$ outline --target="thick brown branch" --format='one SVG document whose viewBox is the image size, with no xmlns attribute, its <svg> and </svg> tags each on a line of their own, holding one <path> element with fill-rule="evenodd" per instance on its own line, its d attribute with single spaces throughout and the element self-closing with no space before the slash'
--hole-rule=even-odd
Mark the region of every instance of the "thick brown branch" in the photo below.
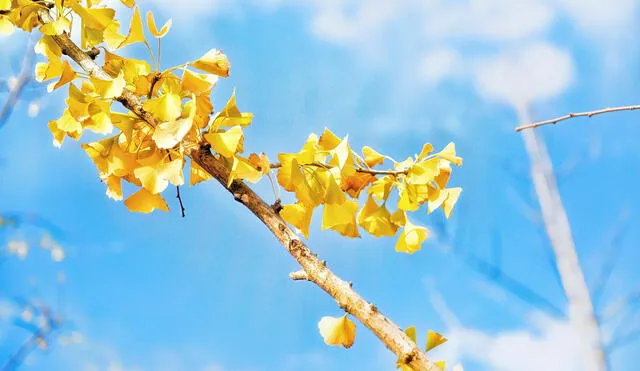
<svg viewBox="0 0 640 371">
<path fill-rule="evenodd" d="M 435 370 L 439 369 L 416 346 L 401 329 L 381 313 L 377 309 L 373 304 L 367 302 L 354 291 L 349 283 L 342 280 L 329 270 L 326 266 L 306 245 L 300 238 L 275 211 L 246 185 L 242 182 L 234 181 L 228 189 L 230 193 L 264 223 L 267 227 L 301 266 L 306 274 L 309 281 L 313 282 L 334 298 L 340 307 L 357 318 L 377 336 L 388 348 L 402 359 L 411 360 L 411 365 L 416 370 Z M 196 149 L 189 153 L 190 158 L 208 172 L 224 186 L 229 176 L 229 170 L 222 159 L 215 156 L 207 149 Z"/>
<path fill-rule="evenodd" d="M 555 124 L 562 121 L 577 117 L 591 117 L 597 115 L 614 112 L 623 111 L 640 110 L 640 105 L 633 105 L 631 106 L 612 107 L 598 110 L 576 113 L 572 113 L 552 119 L 536 122 L 529 124 L 516 127 L 515 130 L 518 131 L 535 128 L 544 125 Z"/>
<path fill-rule="evenodd" d="M 298 236 L 275 211 L 243 182 L 234 181 L 227 189 L 226 185 L 229 177 L 229 170 L 222 159 L 215 156 L 206 147 L 188 150 L 187 155 L 215 178 L 240 202 L 262 221 L 301 266 L 312 281 L 335 299 L 339 306 L 362 322 L 368 328 L 394 353 L 403 361 L 407 363 L 415 370 L 439 370 L 404 332 L 386 317 L 372 304 L 366 301 L 354 291 L 349 283 L 342 280 L 329 270 L 323 262 L 302 242 Z M 84 52 L 68 38 L 65 34 L 53 38 L 67 55 L 75 61 L 90 75 L 103 79 L 111 78 Z M 155 127 L 155 123 L 151 114 L 143 110 L 141 102 L 132 92 L 125 90 L 119 100 L 124 106 Z M 38 13 L 43 21 L 51 23 L 52 19 L 47 11 L 43 10 Z"/>
</svg>

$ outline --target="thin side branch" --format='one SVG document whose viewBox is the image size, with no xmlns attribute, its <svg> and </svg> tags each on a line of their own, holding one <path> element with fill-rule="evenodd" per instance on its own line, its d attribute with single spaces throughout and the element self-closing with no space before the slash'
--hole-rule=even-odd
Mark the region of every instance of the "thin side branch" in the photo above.
<svg viewBox="0 0 640 371">
<path fill-rule="evenodd" d="M 189 149 L 186 154 L 221 183 L 235 198 L 252 212 L 275 236 L 309 276 L 309 280 L 317 285 L 335 299 L 339 306 L 356 318 L 367 327 L 402 361 L 417 371 L 428 370 L 436 371 L 440 370 L 398 326 L 380 312 L 377 307 L 363 299 L 348 283 L 342 280 L 326 267 L 286 223 L 277 212 L 243 182 L 233 181 L 228 188 L 226 186 L 230 173 L 222 158 L 214 156 L 207 147 Z M 52 37 L 66 54 L 76 62 L 89 74 L 104 79 L 112 79 L 109 75 L 97 65 L 93 59 L 70 40 L 66 34 Z M 117 100 L 141 118 L 155 128 L 154 116 L 144 110 L 141 102 L 136 95 L 125 89 Z M 54 21 L 46 10 L 41 10 L 38 14 L 45 23 Z"/>
<path fill-rule="evenodd" d="M 297 271 L 289 273 L 289 277 L 293 280 L 309 280 L 309 278 L 307 274 L 304 270 L 300 270 L 298 271 Z"/>
<path fill-rule="evenodd" d="M 541 126 L 550 124 L 554 125 L 559 122 L 570 119 L 578 117 L 591 117 L 597 115 L 614 112 L 623 111 L 640 110 L 640 105 L 632 105 L 630 106 L 611 107 L 598 110 L 576 113 L 572 113 L 552 119 L 519 126 L 515 128 L 515 131 L 520 131 L 535 128 Z"/>
</svg>

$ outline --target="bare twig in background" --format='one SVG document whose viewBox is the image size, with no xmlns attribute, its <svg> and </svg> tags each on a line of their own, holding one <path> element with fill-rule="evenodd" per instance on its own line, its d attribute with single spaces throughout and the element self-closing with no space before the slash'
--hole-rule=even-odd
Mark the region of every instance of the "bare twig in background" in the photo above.
<svg viewBox="0 0 640 371">
<path fill-rule="evenodd" d="M 608 369 L 606 356 L 591 296 L 580 264 L 567 215 L 562 202 L 555 177 L 552 163 L 543 140 L 535 130 L 524 130 L 522 134 L 526 150 L 531 160 L 531 174 L 548 236 L 555 256 L 555 261 L 568 304 L 568 317 L 575 325 L 579 332 L 579 336 L 589 345 L 591 353 L 586 356 L 589 370 L 598 371 L 604 371 Z M 520 121 L 530 121 L 529 116 L 525 109 L 519 112 Z M 554 120 L 548 120 L 550 124 Z"/>
<path fill-rule="evenodd" d="M 554 304 L 527 285 L 505 272 L 501 267 L 501 257 L 496 255 L 502 253 L 501 243 L 494 233 L 494 241 L 492 241 L 492 247 L 493 263 L 485 260 L 470 252 L 463 251 L 451 237 L 442 222 L 437 222 L 433 225 L 438 231 L 438 238 L 444 243 L 450 245 L 452 252 L 460 257 L 465 264 L 489 281 L 526 303 L 546 313 L 552 317 L 558 318 L 562 318 L 566 317 L 565 313 Z"/>
<path fill-rule="evenodd" d="M 623 297 L 618 299 L 612 303 L 607 306 L 602 312 L 600 316 L 603 322 L 609 320 L 614 317 L 623 310 L 629 308 L 637 303 L 640 303 L 640 287 L 638 287 Z"/>
<path fill-rule="evenodd" d="M 611 240 L 605 249 L 607 255 L 602 266 L 600 274 L 592 287 L 592 294 L 594 306 L 596 308 L 605 290 L 610 277 L 622 251 L 622 245 L 621 241 L 628 230 L 630 216 L 629 212 L 625 211 L 621 215 L 619 222 L 616 224 L 615 229 L 611 237 Z"/>
<path fill-rule="evenodd" d="M 40 314 L 44 320 L 42 324 L 34 329 L 31 336 L 13 353 L 0 369 L 0 371 L 15 371 L 23 363 L 27 356 L 39 346 L 46 349 L 48 339 L 54 332 L 60 328 L 63 323 L 63 319 L 54 313 L 47 307 L 42 304 L 39 308 Z"/>
<path fill-rule="evenodd" d="M 598 110 L 576 113 L 572 113 L 552 119 L 543 121 L 535 122 L 530 124 L 518 126 L 515 130 L 518 131 L 535 128 L 544 125 L 555 124 L 562 121 L 577 117 L 591 117 L 597 115 L 614 112 L 623 111 L 640 110 L 640 105 L 632 105 L 630 106 L 612 107 Z"/>
<path fill-rule="evenodd" d="M 30 39 L 23 59 L 20 73 L 15 82 L 8 86 L 9 91 L 9 95 L 2 108 L 0 111 L 0 129 L 7 123 L 12 112 L 19 99 L 19 98 L 27 84 L 32 80 L 33 72 L 33 61 L 35 57 L 34 44 L 33 39 Z"/>
</svg>

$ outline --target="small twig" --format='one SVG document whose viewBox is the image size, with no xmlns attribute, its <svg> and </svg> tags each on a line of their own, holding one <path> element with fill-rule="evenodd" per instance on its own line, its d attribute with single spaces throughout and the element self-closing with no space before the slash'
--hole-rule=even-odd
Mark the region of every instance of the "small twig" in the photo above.
<svg viewBox="0 0 640 371">
<path fill-rule="evenodd" d="M 180 186 L 176 186 L 176 193 L 177 193 L 176 197 L 178 200 L 180 205 L 181 211 L 181 216 L 184 218 L 186 216 L 185 212 L 186 210 L 184 206 L 180 191 Z"/>
<path fill-rule="evenodd" d="M 5 103 L 0 111 L 0 128 L 7 123 L 12 112 L 19 99 L 20 96 L 27 85 L 32 79 L 32 70 L 33 60 L 35 55 L 33 38 L 28 44 L 26 53 L 23 59 L 20 73 L 15 86 L 9 88 L 10 93 Z"/>
<path fill-rule="evenodd" d="M 373 175 L 393 175 L 395 176 L 407 174 L 409 170 L 402 170 L 398 171 L 390 170 L 380 170 L 368 169 L 360 167 L 355 167 L 355 171 L 361 173 L 365 173 Z M 300 165 L 301 166 L 312 166 L 319 167 L 327 169 L 331 168 L 329 165 L 317 162 L 312 163 Z M 273 169 L 282 167 L 282 163 L 273 163 L 269 166 Z"/>
<path fill-rule="evenodd" d="M 309 278 L 307 274 L 304 270 L 300 270 L 298 271 L 297 271 L 289 273 L 289 277 L 293 280 L 309 280 Z"/>
<path fill-rule="evenodd" d="M 613 351 L 618 349 L 640 339 L 640 329 L 637 330 L 629 332 L 628 334 L 615 339 L 608 344 L 607 344 L 606 348 L 610 356 Z"/>
<path fill-rule="evenodd" d="M 602 312 L 600 316 L 602 321 L 605 321 L 611 319 L 624 309 L 628 308 L 636 302 L 640 302 L 640 287 L 637 288 L 622 298 L 619 299 L 607 306 Z"/>
<path fill-rule="evenodd" d="M 603 263 L 599 276 L 592 289 L 594 306 L 599 302 L 605 290 L 610 277 L 622 251 L 622 240 L 628 229 L 629 225 L 629 214 L 627 211 L 623 211 L 610 240 L 606 247 L 607 255 Z"/>
<path fill-rule="evenodd" d="M 515 128 L 515 131 L 521 131 L 527 129 L 535 128 L 540 126 L 552 124 L 554 125 L 559 122 L 562 121 L 577 117 L 591 117 L 597 115 L 614 112 L 623 111 L 640 110 L 640 105 L 633 105 L 631 106 L 612 107 L 593 111 L 582 112 L 578 113 L 572 113 L 552 119 L 519 126 Z"/>
</svg>

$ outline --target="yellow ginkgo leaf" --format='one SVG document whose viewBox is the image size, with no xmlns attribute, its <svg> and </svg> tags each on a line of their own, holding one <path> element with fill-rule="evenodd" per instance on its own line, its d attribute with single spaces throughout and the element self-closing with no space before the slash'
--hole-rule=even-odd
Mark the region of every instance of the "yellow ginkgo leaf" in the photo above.
<svg viewBox="0 0 640 371">
<path fill-rule="evenodd" d="M 419 161 L 423 159 L 429 155 L 434 149 L 434 147 L 429 143 L 425 143 L 427 144 L 424 144 L 422 149 L 416 160 Z"/>
<path fill-rule="evenodd" d="M 455 144 L 451 142 L 440 152 L 436 154 L 436 156 L 445 159 L 458 166 L 462 165 L 463 160 L 459 157 L 456 155 Z"/>
<path fill-rule="evenodd" d="M 367 191 L 371 195 L 377 199 L 381 201 L 386 200 L 389 196 L 390 193 L 395 183 L 395 178 L 389 175 L 388 175 L 374 181 L 373 183 Z"/>
<path fill-rule="evenodd" d="M 448 194 L 442 205 L 446 218 L 450 218 L 452 211 L 460 196 L 462 189 L 463 188 L 457 187 L 453 188 L 446 189 Z"/>
<path fill-rule="evenodd" d="M 146 100 L 143 105 L 144 109 L 150 112 L 161 121 L 172 121 L 177 119 L 182 114 L 182 99 L 178 94 L 168 93 L 158 97 Z"/>
<path fill-rule="evenodd" d="M 121 73 L 115 78 L 111 80 L 103 80 L 93 77 L 90 80 L 94 86 L 96 91 L 102 98 L 107 99 L 111 99 L 119 97 L 126 85 L 126 82 L 123 76 L 123 72 L 119 72 Z"/>
<path fill-rule="evenodd" d="M 46 62 L 37 62 L 35 69 L 35 75 L 36 81 L 41 82 L 45 81 L 61 76 L 63 72 L 64 68 L 64 63 L 67 63 L 66 60 L 63 64 L 58 58 L 51 58 L 48 63 Z"/>
<path fill-rule="evenodd" d="M 45 24 L 40 27 L 41 32 L 46 35 L 59 35 L 65 32 L 69 32 L 71 23 L 66 17 L 60 16 L 55 21 Z"/>
<path fill-rule="evenodd" d="M 391 222 L 391 216 L 384 204 L 379 206 L 370 195 L 364 206 L 358 214 L 357 219 L 358 224 L 371 234 L 377 237 L 384 236 L 394 236 L 398 228 L 396 225 Z"/>
<path fill-rule="evenodd" d="M 415 326 L 411 326 L 404 330 L 404 331 L 407 336 L 415 343 L 417 342 L 416 328 Z"/>
<path fill-rule="evenodd" d="M 383 163 L 385 157 L 370 147 L 366 146 L 362 148 L 362 152 L 367 166 L 372 167 Z"/>
<path fill-rule="evenodd" d="M 235 89 L 234 89 L 231 96 L 222 111 L 217 114 L 214 119 L 209 130 L 213 131 L 221 127 L 235 126 L 237 125 L 242 126 L 246 126 L 250 125 L 253 117 L 252 113 L 241 113 L 237 107 L 236 102 Z"/>
<path fill-rule="evenodd" d="M 104 40 L 108 47 L 113 50 L 118 49 L 123 42 L 126 38 L 126 36 L 119 33 L 120 24 L 118 20 L 113 20 L 104 30 L 97 32 L 88 28 L 83 28 L 82 36 L 83 44 L 87 47 L 98 44 Z"/>
<path fill-rule="evenodd" d="M 7 17 L 1 16 L 0 17 L 0 35 L 10 35 L 14 32 L 14 28 L 15 28 L 13 24 Z"/>
<path fill-rule="evenodd" d="M 58 82 L 48 85 L 47 90 L 49 93 L 68 83 L 75 79 L 77 76 L 75 72 L 67 61 L 64 61 L 61 76 Z"/>
<path fill-rule="evenodd" d="M 263 176 L 269 173 L 271 167 L 270 162 L 268 158 L 264 153 L 260 153 L 259 155 L 255 153 L 251 153 L 248 159 L 248 160 L 255 168 L 262 172 Z"/>
<path fill-rule="evenodd" d="M 297 159 L 294 158 L 290 164 L 291 170 L 291 181 L 295 186 L 295 194 L 298 200 L 310 207 L 314 207 L 320 204 L 325 200 L 327 186 L 326 188 L 328 178 L 326 169 L 315 167 L 305 167 L 298 164 Z"/>
<path fill-rule="evenodd" d="M 139 9 L 138 7 L 135 7 L 133 11 L 132 20 L 131 20 L 129 32 L 125 39 L 119 44 L 118 48 L 119 48 L 138 42 L 145 42 L 145 39 L 143 29 L 143 25 Z"/>
<path fill-rule="evenodd" d="M 399 209 L 391 215 L 390 219 L 392 223 L 399 227 L 401 227 L 405 225 L 407 220 L 406 212 L 403 210 Z"/>
<path fill-rule="evenodd" d="M 443 361 L 438 361 L 434 362 L 434 365 L 438 367 L 440 370 L 445 371 L 446 367 L 446 361 L 442 360 Z"/>
<path fill-rule="evenodd" d="M 67 108 L 64 112 L 62 117 L 57 120 L 49 122 L 48 126 L 52 133 L 54 137 L 54 144 L 56 147 L 60 147 L 62 143 L 65 136 L 68 136 L 75 139 L 79 139 L 83 131 L 81 123 L 76 120 L 70 113 Z"/>
<path fill-rule="evenodd" d="M 185 69 L 183 73 L 182 80 L 182 89 L 190 91 L 197 94 L 208 92 L 214 87 L 218 79 L 218 76 L 209 74 L 203 74 L 195 73 Z"/>
<path fill-rule="evenodd" d="M 172 121 L 163 122 L 157 125 L 154 131 L 152 138 L 159 148 L 167 149 L 172 148 L 181 141 L 182 141 L 186 134 L 191 130 L 196 111 L 192 109 L 188 117 Z M 192 98 L 196 98 L 193 95 Z"/>
<path fill-rule="evenodd" d="M 368 173 L 361 172 L 357 172 L 349 176 L 343 176 L 341 180 L 341 189 L 352 197 L 354 198 L 358 198 L 361 191 L 365 189 L 366 187 L 377 179 L 376 177 Z"/>
<path fill-rule="evenodd" d="M 116 176 L 108 176 L 103 180 L 107 187 L 106 195 L 114 200 L 119 201 L 123 199 L 122 189 L 121 182 L 121 178 Z"/>
<path fill-rule="evenodd" d="M 189 184 L 192 186 L 203 181 L 204 181 L 208 180 L 212 178 L 212 175 L 210 174 L 196 163 L 197 162 L 191 161 L 190 178 Z"/>
<path fill-rule="evenodd" d="M 70 6 L 75 13 L 81 18 L 83 28 L 90 28 L 101 31 L 105 29 L 109 24 L 113 22 L 115 10 L 110 8 L 86 8 L 80 5 L 79 2 L 71 1 Z"/>
<path fill-rule="evenodd" d="M 461 193 L 462 189 L 458 187 L 454 188 L 451 188 L 439 190 L 434 190 L 433 195 L 430 195 L 429 201 L 427 209 L 428 213 L 432 212 L 439 207 L 442 206 L 446 217 L 449 218 L 456 203 Z"/>
<path fill-rule="evenodd" d="M 169 162 L 158 164 L 154 166 L 143 166 L 139 167 L 134 170 L 134 175 L 141 183 L 143 188 L 154 194 L 157 194 L 165 190 L 170 182 L 175 185 L 183 185 L 182 173 L 183 159 L 176 159 Z"/>
<path fill-rule="evenodd" d="M 356 216 L 359 206 L 358 202 L 353 200 L 347 200 L 341 205 L 329 204 L 325 204 L 324 207 L 322 223 L 322 229 L 332 229 L 344 236 L 354 238 L 360 236 L 356 221 Z"/>
<path fill-rule="evenodd" d="M 172 24 L 172 20 L 170 19 L 163 25 L 160 31 L 158 31 L 156 25 L 153 13 L 149 10 L 146 14 L 146 18 L 147 26 L 150 32 L 154 37 L 158 38 L 162 38 L 167 34 L 170 29 Z"/>
<path fill-rule="evenodd" d="M 215 49 L 210 49 L 207 53 L 197 60 L 189 64 L 196 68 L 204 71 L 210 73 L 223 77 L 228 77 L 231 65 L 227 58 L 225 54 L 220 51 Z"/>
<path fill-rule="evenodd" d="M 395 251 L 400 252 L 411 254 L 421 249 L 421 246 L 424 240 L 428 237 L 429 233 L 428 229 L 424 227 L 414 225 L 407 219 L 406 219 L 404 227 L 401 233 L 395 246 Z"/>
<path fill-rule="evenodd" d="M 344 316 L 337 318 L 326 316 L 319 321 L 318 326 L 321 335 L 327 345 L 338 346 L 343 346 L 346 348 L 350 348 L 354 342 L 356 334 L 356 327 L 354 323 L 347 318 L 347 313 Z"/>
<path fill-rule="evenodd" d="M 280 214 L 285 221 L 290 224 L 294 226 L 303 234 L 305 238 L 309 238 L 309 225 L 311 221 L 313 209 L 314 208 L 306 206 L 303 202 L 297 202 L 296 204 L 286 205 L 283 208 L 280 212 Z"/>
<path fill-rule="evenodd" d="M 427 336 L 427 342 L 425 351 L 427 352 L 436 347 L 446 342 L 447 340 L 444 336 L 438 333 L 431 330 L 429 330 Z"/>
<path fill-rule="evenodd" d="M 323 134 L 319 137 L 318 142 L 318 147 L 323 150 L 332 150 L 336 148 L 343 140 L 337 136 L 329 129 L 325 127 Z"/>
<path fill-rule="evenodd" d="M 237 179 L 246 180 L 252 183 L 257 183 L 262 177 L 263 173 L 254 167 L 248 159 L 238 156 L 234 156 L 231 160 L 231 164 L 230 175 L 227 182 L 227 187 L 229 187 L 233 181 Z"/>
<path fill-rule="evenodd" d="M 0 0 L 0 11 L 7 11 L 11 10 L 12 4 L 12 0 Z"/>
<path fill-rule="evenodd" d="M 130 8 L 134 6 L 135 4 L 135 0 L 120 0 L 121 2 L 121 3 Z"/>
<path fill-rule="evenodd" d="M 241 126 L 234 126 L 224 132 L 210 133 L 204 134 L 205 140 L 210 143 L 213 150 L 225 157 L 229 158 L 242 151 L 242 144 L 244 136 L 243 131 Z"/>
<path fill-rule="evenodd" d="M 143 188 L 137 192 L 132 195 L 125 200 L 124 203 L 130 211 L 134 212 L 149 213 L 157 209 L 164 211 L 169 211 L 168 205 L 164 199 L 160 194 L 154 194 Z"/>
<path fill-rule="evenodd" d="M 53 38 L 53 37 L 45 35 L 45 36 L 41 37 L 34 47 L 34 51 L 39 54 L 43 55 L 50 59 L 59 57 L 63 54 L 60 48 Z"/>
<path fill-rule="evenodd" d="M 93 132 L 101 134 L 109 134 L 113 131 L 113 126 L 110 115 L 109 109 L 108 102 L 95 102 L 88 105 L 88 110 L 90 117 L 83 121 L 83 127 L 86 129 L 92 130 Z M 103 103 L 107 103 L 106 105 Z"/>
</svg>

